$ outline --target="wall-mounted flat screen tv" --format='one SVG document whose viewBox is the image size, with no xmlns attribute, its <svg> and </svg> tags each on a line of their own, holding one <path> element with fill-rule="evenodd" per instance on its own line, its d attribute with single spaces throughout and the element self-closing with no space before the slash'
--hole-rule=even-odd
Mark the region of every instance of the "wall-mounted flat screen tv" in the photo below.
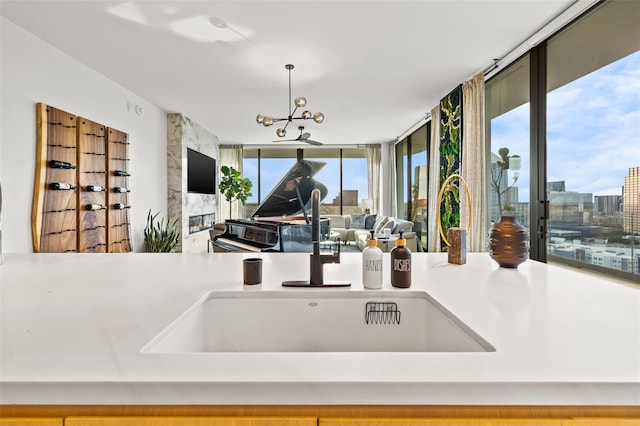
<svg viewBox="0 0 640 426">
<path fill-rule="evenodd" d="M 187 148 L 187 189 L 189 193 L 212 194 L 216 194 L 216 160 L 193 149 Z"/>
</svg>

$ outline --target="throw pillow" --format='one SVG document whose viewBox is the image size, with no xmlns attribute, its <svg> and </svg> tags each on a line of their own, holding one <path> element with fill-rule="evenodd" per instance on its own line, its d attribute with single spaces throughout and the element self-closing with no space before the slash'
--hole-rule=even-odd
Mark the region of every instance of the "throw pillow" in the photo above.
<svg viewBox="0 0 640 426">
<path fill-rule="evenodd" d="M 369 230 L 374 229 L 374 223 L 376 222 L 377 214 L 368 214 L 370 215 L 366 215 L 364 228 Z"/>
<path fill-rule="evenodd" d="M 395 220 L 393 218 L 389 218 L 389 220 L 385 222 L 381 228 L 379 233 L 384 233 L 384 230 L 387 229 L 391 230 L 391 232 L 392 234 L 394 229 L 396 225 L 396 224 Z"/>
<path fill-rule="evenodd" d="M 378 215 L 374 223 L 373 227 L 374 231 L 375 231 L 381 222 L 386 216 L 384 216 L 380 215 L 379 217 Z"/>
<path fill-rule="evenodd" d="M 389 219 L 387 216 L 380 216 L 379 218 L 374 225 L 374 233 L 379 235 L 382 231 L 382 227 L 386 224 Z"/>
<path fill-rule="evenodd" d="M 351 219 L 350 228 L 359 229 L 365 229 L 365 222 L 366 216 L 365 214 L 361 214 L 359 215 L 351 215 Z"/>
<path fill-rule="evenodd" d="M 395 220 L 395 225 L 392 231 L 393 234 L 399 233 L 400 229 L 404 233 L 410 232 L 412 229 L 412 225 L 410 222 L 402 220 Z"/>
</svg>

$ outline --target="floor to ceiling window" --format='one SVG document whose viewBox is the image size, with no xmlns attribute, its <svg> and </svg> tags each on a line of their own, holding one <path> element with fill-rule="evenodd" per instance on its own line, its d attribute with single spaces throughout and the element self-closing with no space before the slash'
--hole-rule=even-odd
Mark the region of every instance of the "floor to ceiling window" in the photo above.
<svg viewBox="0 0 640 426">
<path fill-rule="evenodd" d="M 252 191 L 252 195 L 245 204 L 244 213 L 244 217 L 251 217 L 253 213 L 257 208 L 261 201 L 265 199 L 286 173 L 296 162 L 296 150 L 278 149 L 269 150 L 249 149 L 244 148 L 243 151 L 243 177 L 249 178 L 253 184 Z"/>
<path fill-rule="evenodd" d="M 409 183 L 409 164 L 408 143 L 408 139 L 404 139 L 395 145 L 396 157 L 396 186 L 397 208 L 397 213 L 399 218 L 405 218 L 408 216 L 407 212 L 409 207 L 410 199 L 409 195 L 411 191 L 408 189 Z"/>
<path fill-rule="evenodd" d="M 365 149 L 359 148 L 344 148 L 340 150 L 341 152 L 342 175 L 341 204 L 341 214 L 361 214 L 367 208 L 371 208 L 372 201 L 368 200 L 368 184 L 367 161 Z M 328 212 L 333 209 L 335 212 L 337 205 L 334 201 L 333 206 L 323 206 L 323 210 Z"/>
<path fill-rule="evenodd" d="M 551 260 L 567 260 L 634 274 L 640 274 L 640 229 L 637 218 L 640 213 L 639 171 L 640 165 L 640 10 L 638 2 L 609 1 L 549 40 L 547 44 L 547 134 L 547 194 L 549 205 L 549 219 L 547 251 Z"/>
<path fill-rule="evenodd" d="M 502 214 L 514 214 L 523 226 L 529 228 L 529 143 L 530 121 L 529 84 L 529 58 L 528 56 L 513 64 L 509 69 L 486 84 L 486 121 L 485 128 L 487 141 L 490 141 L 488 180 L 490 186 L 488 194 L 488 207 L 489 221 L 491 226 L 499 220 Z"/>
<path fill-rule="evenodd" d="M 351 192 L 342 193 L 342 189 L 340 149 L 334 148 L 326 148 L 324 149 L 304 150 L 304 158 L 315 163 L 319 168 L 315 175 L 315 179 L 326 187 L 327 191 L 326 195 L 321 201 L 320 209 L 321 214 L 340 214 L 340 205 L 342 204 L 358 206 L 357 190 L 355 193 L 355 198 Z"/>
<path fill-rule="evenodd" d="M 366 207 L 368 196 L 368 181 L 366 151 L 362 148 L 320 148 L 306 149 L 299 153 L 297 149 L 260 149 L 244 148 L 243 177 L 249 178 L 253 184 L 252 196 L 245 205 L 245 217 L 250 217 L 260 203 L 266 199 L 271 191 L 297 161 L 297 157 L 300 153 L 304 159 L 316 163 L 318 167 L 313 178 L 327 188 L 327 194 L 321 201 L 321 214 L 356 214 L 363 213 Z"/>
<path fill-rule="evenodd" d="M 325 164 L 316 175 L 316 179 L 327 187 L 328 193 L 321 205 L 321 214 L 362 214 L 364 207 L 363 203 L 368 198 L 368 185 L 367 162 L 364 148 L 325 148 L 321 149 L 305 150 L 305 159 L 320 162 Z"/>
<path fill-rule="evenodd" d="M 406 138 L 396 144 L 396 185 L 398 218 L 413 221 L 414 229 L 422 247 L 427 248 L 427 228 L 426 224 L 427 218 L 427 195 L 428 175 L 427 165 L 428 157 L 427 153 L 429 129 L 428 123 L 415 131 Z"/>
<path fill-rule="evenodd" d="M 486 85 L 487 136 L 490 148 L 490 197 L 489 214 L 492 221 L 506 211 L 517 215 L 530 232 L 532 259 L 563 263 L 636 280 L 640 277 L 640 115 L 640 2 L 609 0 L 601 3 L 571 24 L 534 48 L 524 57 L 489 80 Z M 521 167 L 513 167 L 513 155 L 519 155 L 515 163 Z"/>
</svg>

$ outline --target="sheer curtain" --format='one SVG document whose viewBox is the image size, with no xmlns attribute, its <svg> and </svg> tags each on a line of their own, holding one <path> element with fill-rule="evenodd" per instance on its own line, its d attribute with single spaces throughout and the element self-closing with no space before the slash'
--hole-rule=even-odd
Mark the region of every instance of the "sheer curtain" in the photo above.
<svg viewBox="0 0 640 426">
<path fill-rule="evenodd" d="M 218 170 L 225 165 L 233 168 L 242 172 L 243 151 L 241 145 L 226 145 L 219 148 L 219 159 Z M 218 222 L 222 222 L 224 218 L 229 220 L 230 204 L 231 204 L 231 218 L 241 218 L 243 215 L 243 205 L 240 201 L 236 201 L 229 203 L 222 194 L 219 194 L 218 199 Z M 220 182 L 221 177 L 219 173 L 218 182 Z"/>
<path fill-rule="evenodd" d="M 381 151 L 380 145 L 368 145 L 366 148 L 367 168 L 368 178 L 368 199 L 371 199 L 373 204 L 372 213 L 380 213 L 380 189 Z"/>
<path fill-rule="evenodd" d="M 428 213 L 427 227 L 428 229 L 428 238 L 427 247 L 429 252 L 440 252 L 440 236 L 437 223 L 437 211 L 439 208 L 437 201 L 440 188 L 440 156 L 439 152 L 440 138 L 440 106 L 439 104 L 431 110 L 431 124 L 429 170 L 428 203 L 427 209 Z"/>
<path fill-rule="evenodd" d="M 472 226 L 467 231 L 468 240 L 467 245 L 468 251 L 473 252 L 486 251 L 486 231 L 487 197 L 484 125 L 484 96 L 485 88 L 483 76 L 481 72 L 462 85 L 463 110 L 462 155 L 461 175 L 468 184 L 471 197 Z M 461 227 L 467 228 L 469 210 L 467 198 L 461 194 L 460 217 Z M 461 186 L 461 191 L 465 190 Z"/>
</svg>

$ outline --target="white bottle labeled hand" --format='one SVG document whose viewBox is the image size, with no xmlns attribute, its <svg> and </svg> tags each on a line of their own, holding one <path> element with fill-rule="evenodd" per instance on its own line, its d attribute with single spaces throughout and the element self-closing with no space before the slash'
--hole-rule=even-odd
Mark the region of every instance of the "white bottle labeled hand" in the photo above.
<svg viewBox="0 0 640 426">
<path fill-rule="evenodd" d="M 363 260 L 362 271 L 363 287 L 369 289 L 380 289 L 382 286 L 382 270 L 383 266 L 382 257 L 382 250 L 377 246 L 377 242 L 373 235 L 373 231 L 371 231 L 371 238 L 367 240 L 367 245 L 362 252 Z"/>
</svg>

